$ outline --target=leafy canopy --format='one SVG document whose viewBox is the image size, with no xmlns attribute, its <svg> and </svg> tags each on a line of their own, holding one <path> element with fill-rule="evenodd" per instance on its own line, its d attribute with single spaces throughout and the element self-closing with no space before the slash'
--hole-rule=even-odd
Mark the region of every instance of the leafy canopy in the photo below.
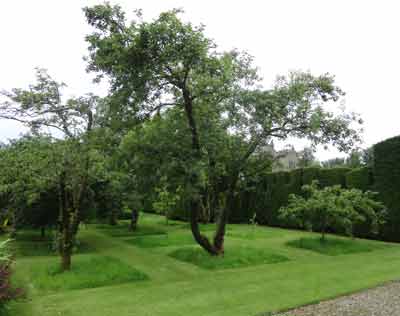
<svg viewBox="0 0 400 316">
<path fill-rule="evenodd" d="M 332 228 L 344 231 L 347 235 L 353 235 L 353 229 L 356 224 L 368 222 L 372 232 L 377 232 L 380 224 L 382 224 L 385 209 L 382 203 L 375 200 L 375 194 L 369 191 L 363 192 L 357 189 L 344 189 L 339 185 L 332 186 L 321 189 L 318 188 L 318 181 L 313 181 L 311 185 L 304 185 L 302 188 L 305 197 L 292 194 L 289 197 L 288 205 L 279 210 L 281 218 L 309 229 L 314 230 L 321 230 L 323 240 L 328 228 Z"/>
</svg>

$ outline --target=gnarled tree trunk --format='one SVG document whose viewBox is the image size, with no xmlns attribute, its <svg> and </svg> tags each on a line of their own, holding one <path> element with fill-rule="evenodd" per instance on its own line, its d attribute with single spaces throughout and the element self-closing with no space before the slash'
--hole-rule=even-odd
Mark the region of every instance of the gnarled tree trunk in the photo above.
<svg viewBox="0 0 400 316">
<path fill-rule="evenodd" d="M 136 230 L 138 221 L 139 213 L 136 209 L 132 209 L 131 213 L 130 230 L 132 231 Z"/>
</svg>

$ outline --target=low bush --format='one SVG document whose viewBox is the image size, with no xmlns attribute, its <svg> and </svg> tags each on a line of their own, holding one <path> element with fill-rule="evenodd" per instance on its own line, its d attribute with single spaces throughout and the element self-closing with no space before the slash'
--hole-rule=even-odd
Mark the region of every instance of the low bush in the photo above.
<svg viewBox="0 0 400 316">
<path fill-rule="evenodd" d="M 0 313 L 7 303 L 11 300 L 16 298 L 22 294 L 22 290 L 14 288 L 11 283 L 12 267 L 12 257 L 10 256 L 8 244 L 9 244 L 9 241 L 4 241 L 0 243 Z"/>
</svg>

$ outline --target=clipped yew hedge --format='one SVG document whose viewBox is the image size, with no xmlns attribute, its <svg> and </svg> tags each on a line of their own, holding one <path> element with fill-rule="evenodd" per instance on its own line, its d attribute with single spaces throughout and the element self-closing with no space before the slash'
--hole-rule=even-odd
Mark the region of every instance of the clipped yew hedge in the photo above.
<svg viewBox="0 0 400 316">
<path fill-rule="evenodd" d="M 345 187 L 346 181 L 346 174 L 352 169 L 346 168 L 337 168 L 325 169 L 312 167 L 310 168 L 297 169 L 290 171 L 284 171 L 269 173 L 257 183 L 248 184 L 243 186 L 244 188 L 237 196 L 236 206 L 231 211 L 230 222 L 248 222 L 253 214 L 257 213 L 257 221 L 261 224 L 265 224 L 273 226 L 282 226 L 284 225 L 278 217 L 278 211 L 282 205 L 286 205 L 290 194 L 301 194 L 301 187 L 305 184 L 309 184 L 314 180 L 318 180 L 322 187 L 339 184 Z"/>
<path fill-rule="evenodd" d="M 395 241 L 400 241 L 400 135 L 386 140 L 379 143 L 374 146 L 374 158 L 373 169 L 374 183 L 373 187 L 375 191 L 379 192 L 379 197 L 386 206 L 388 210 L 388 219 L 383 231 L 383 235 L 386 240 Z"/>
<path fill-rule="evenodd" d="M 357 168 L 350 171 L 346 174 L 346 187 L 349 188 L 354 188 L 362 190 L 362 191 L 373 190 L 373 182 L 374 180 L 373 175 L 372 168 L 367 167 L 363 167 L 361 168 Z"/>
<path fill-rule="evenodd" d="M 248 223 L 253 214 L 256 213 L 258 223 L 272 226 L 287 227 L 278 217 L 278 211 L 280 207 L 286 205 L 290 194 L 301 194 L 301 185 L 308 184 L 317 179 L 322 187 L 336 185 L 340 185 L 345 188 L 355 188 L 364 191 L 369 190 L 379 192 L 378 199 L 384 203 L 388 210 L 388 216 L 387 221 L 379 235 L 372 235 L 368 225 L 360 225 L 354 228 L 356 235 L 362 237 L 377 238 L 392 241 L 400 241 L 400 136 L 380 142 L 374 146 L 374 162 L 373 167 L 364 167 L 353 169 L 341 167 L 335 168 L 319 168 L 315 167 L 270 173 L 266 175 L 256 183 L 245 183 L 237 194 L 236 205 L 231 213 L 230 221 L 237 223 Z"/>
</svg>

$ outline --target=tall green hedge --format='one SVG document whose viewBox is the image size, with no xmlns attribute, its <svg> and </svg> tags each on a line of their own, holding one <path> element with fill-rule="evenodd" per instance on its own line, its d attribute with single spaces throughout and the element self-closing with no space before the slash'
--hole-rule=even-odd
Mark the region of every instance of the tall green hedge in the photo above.
<svg viewBox="0 0 400 316">
<path fill-rule="evenodd" d="M 309 184 L 314 180 L 318 180 L 321 186 L 340 185 L 347 188 L 356 188 L 364 191 L 371 190 L 379 193 L 379 198 L 386 206 L 388 210 L 388 219 L 378 238 L 393 241 L 400 241 L 400 136 L 380 142 L 374 146 L 374 159 L 373 168 L 365 167 L 354 169 L 340 167 L 336 168 L 306 168 L 283 172 L 269 173 L 261 180 L 248 186 L 243 184 L 242 188 L 251 187 L 251 190 L 242 190 L 238 193 L 236 206 L 230 219 L 235 222 L 247 222 L 256 211 L 258 223 L 274 226 L 284 226 L 278 217 L 278 209 L 286 204 L 290 194 L 301 194 L 302 185 Z M 355 228 L 357 235 L 364 237 L 372 237 L 368 227 L 361 226 Z"/>
<path fill-rule="evenodd" d="M 257 215 L 257 219 L 259 223 L 275 226 L 282 226 L 282 222 L 278 217 L 278 209 L 287 203 L 290 194 L 301 194 L 301 187 L 305 184 L 309 184 L 314 180 L 318 180 L 322 186 L 329 186 L 339 184 L 345 187 L 346 175 L 350 169 L 346 168 L 337 168 L 325 169 L 312 167 L 287 171 L 276 172 L 267 174 L 262 181 L 258 183 L 258 188 L 250 195 L 243 192 L 238 193 L 237 204 L 234 211 L 234 215 L 230 219 L 235 222 L 247 222 L 249 214 L 240 210 L 240 205 L 247 205 L 251 204 L 251 208 Z"/>
<path fill-rule="evenodd" d="M 374 189 L 373 188 L 373 176 L 372 169 L 368 167 L 360 167 L 362 168 L 357 168 L 350 171 L 346 174 L 346 187 L 349 188 L 356 188 L 365 191 Z"/>
<path fill-rule="evenodd" d="M 379 192 L 379 197 L 386 206 L 388 210 L 388 219 L 383 232 L 385 239 L 393 241 L 400 241 L 400 135 L 386 140 L 375 145 L 374 148 L 374 161 L 373 165 L 374 183 L 373 187 L 375 191 Z"/>
</svg>

